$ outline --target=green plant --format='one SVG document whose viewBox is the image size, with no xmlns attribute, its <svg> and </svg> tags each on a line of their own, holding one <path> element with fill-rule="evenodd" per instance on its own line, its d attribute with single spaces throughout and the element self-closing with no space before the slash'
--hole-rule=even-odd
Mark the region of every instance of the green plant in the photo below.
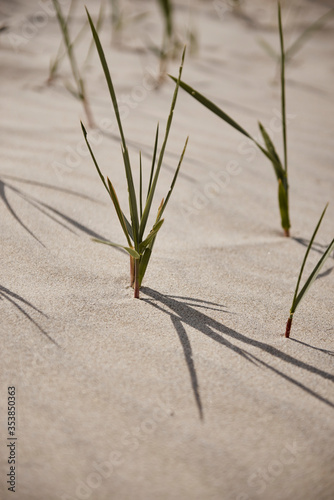
<svg viewBox="0 0 334 500">
<path fill-rule="evenodd" d="M 285 337 L 289 339 L 292 324 L 293 316 L 299 304 L 314 281 L 317 277 L 322 267 L 334 248 L 334 238 L 331 242 L 314 268 L 312 272 L 306 281 L 303 287 L 298 294 L 299 287 L 302 276 L 306 262 L 308 256 L 312 246 L 314 240 L 326 211 L 329 203 L 327 203 L 322 213 L 318 223 L 315 229 L 310 241 L 303 260 L 298 279 L 290 311 L 290 315 L 286 327 Z"/>
<path fill-rule="evenodd" d="M 71 94 L 81 101 L 90 127 L 94 127 L 94 122 L 87 95 L 84 80 L 80 71 L 74 52 L 73 47 L 74 43 L 70 39 L 67 19 L 65 19 L 58 0 L 52 0 L 56 11 L 57 18 L 59 23 L 70 64 L 75 85 L 76 89 L 69 86 L 67 87 Z"/>
<path fill-rule="evenodd" d="M 274 145 L 263 125 L 259 121 L 259 128 L 265 144 L 264 147 L 243 128 L 229 116 L 211 101 L 181 80 L 180 86 L 199 102 L 245 136 L 250 139 L 271 162 L 278 182 L 278 197 L 281 220 L 281 225 L 284 231 L 285 237 L 290 235 L 289 197 L 288 172 L 287 143 L 286 116 L 285 83 L 285 63 L 284 42 L 282 25 L 280 4 L 278 2 L 278 19 L 280 40 L 281 52 L 281 102 L 282 124 L 283 137 L 284 159 L 283 163 L 277 153 Z M 169 76 L 175 81 L 175 78 L 170 75 Z"/>
<path fill-rule="evenodd" d="M 121 138 L 122 153 L 129 195 L 130 223 L 121 208 L 113 185 L 109 179 L 105 180 L 90 146 L 85 128 L 82 123 L 83 133 L 93 161 L 102 182 L 112 201 L 122 229 L 126 238 L 127 245 L 121 245 L 108 241 L 94 239 L 95 241 L 116 247 L 123 248 L 130 256 L 130 283 L 134 288 L 134 297 L 139 299 L 139 290 L 150 259 L 157 234 L 163 223 L 162 216 L 173 190 L 185 152 L 188 140 L 187 139 L 166 198 L 161 201 L 153 226 L 148 235 L 144 236 L 162 164 L 173 117 L 184 62 L 185 52 L 184 48 L 177 82 L 172 101 L 164 138 L 159 155 L 157 155 L 159 126 L 157 128 L 155 139 L 152 163 L 145 204 L 143 202 L 143 177 L 141 155 L 140 156 L 139 208 L 133 179 L 133 175 L 127 146 L 120 117 L 117 101 L 110 73 L 99 37 L 91 18 L 87 10 L 89 21 L 108 87 Z"/>
</svg>

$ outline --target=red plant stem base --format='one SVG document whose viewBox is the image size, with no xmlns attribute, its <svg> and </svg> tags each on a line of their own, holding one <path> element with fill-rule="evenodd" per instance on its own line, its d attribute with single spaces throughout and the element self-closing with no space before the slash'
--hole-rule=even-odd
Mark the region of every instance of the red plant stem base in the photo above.
<svg viewBox="0 0 334 500">
<path fill-rule="evenodd" d="M 290 237 L 290 233 L 289 229 L 284 229 L 284 236 L 286 237 Z"/>
<path fill-rule="evenodd" d="M 288 338 L 290 337 L 290 333 L 292 322 L 292 317 L 290 317 L 287 322 L 286 327 L 285 337 Z"/>
<path fill-rule="evenodd" d="M 135 282 L 134 287 L 134 298 L 140 299 L 139 298 L 139 287 L 138 282 Z"/>
</svg>

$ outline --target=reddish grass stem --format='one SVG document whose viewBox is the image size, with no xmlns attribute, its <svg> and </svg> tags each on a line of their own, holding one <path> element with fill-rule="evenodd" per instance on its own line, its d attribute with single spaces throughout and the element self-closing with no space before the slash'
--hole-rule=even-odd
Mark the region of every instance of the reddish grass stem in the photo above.
<svg viewBox="0 0 334 500">
<path fill-rule="evenodd" d="M 285 338 L 289 338 L 290 336 L 291 327 L 292 323 L 293 316 L 291 315 L 288 320 L 286 326 Z"/>
</svg>

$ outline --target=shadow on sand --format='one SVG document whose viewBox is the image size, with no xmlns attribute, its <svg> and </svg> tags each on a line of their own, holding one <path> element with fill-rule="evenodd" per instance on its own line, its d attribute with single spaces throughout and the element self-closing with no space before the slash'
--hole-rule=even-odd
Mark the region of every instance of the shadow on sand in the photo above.
<svg viewBox="0 0 334 500">
<path fill-rule="evenodd" d="M 277 368 L 264 361 L 245 348 L 249 347 L 255 348 L 262 352 L 269 354 L 276 360 L 290 364 L 327 380 L 334 382 L 334 375 L 297 359 L 273 346 L 257 340 L 249 338 L 217 321 L 197 309 L 198 307 L 206 309 L 218 308 L 226 313 L 221 305 L 186 297 L 175 297 L 162 294 L 147 287 L 143 287 L 141 291 L 147 298 L 142 299 L 161 311 L 169 315 L 182 346 L 190 377 L 192 389 L 200 418 L 204 419 L 204 412 L 200 394 L 200 389 L 190 341 L 185 326 L 190 326 L 226 348 L 241 356 L 244 360 L 261 367 L 268 369 L 330 407 L 334 409 L 334 403 L 330 401 Z M 240 347 L 232 342 L 234 341 L 241 342 L 244 346 Z M 326 354 L 332 354 L 329 350 Z"/>
</svg>

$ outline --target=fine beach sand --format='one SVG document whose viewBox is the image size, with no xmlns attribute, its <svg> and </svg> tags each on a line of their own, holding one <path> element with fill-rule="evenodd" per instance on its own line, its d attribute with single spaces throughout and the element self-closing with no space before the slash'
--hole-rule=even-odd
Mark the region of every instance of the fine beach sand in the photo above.
<svg viewBox="0 0 334 500">
<path fill-rule="evenodd" d="M 0 191 L 1 254 L 0 451 L 0 498 L 23 500 L 159 500 L 330 500 L 334 498 L 334 315 L 334 259 L 330 258 L 295 315 L 290 341 L 283 337 L 299 269 L 308 242 L 326 202 L 331 202 L 306 268 L 309 273 L 333 235 L 334 205 L 333 131 L 334 68 L 333 19 L 307 42 L 287 68 L 288 140 L 292 230 L 290 240 L 281 236 L 274 171 L 265 157 L 245 143 L 242 136 L 180 90 L 154 208 L 166 194 L 187 135 L 190 139 L 184 162 L 158 238 L 139 302 L 128 285 L 129 258 L 122 252 L 90 241 L 95 236 L 125 242 L 113 209 L 86 150 L 79 121 L 87 121 L 80 104 L 64 88 L 61 80 L 46 88 L 50 58 L 57 52 L 61 34 L 53 16 L 24 43 L 17 44 L 9 33 L 31 33 L 25 24 L 39 9 L 38 2 L 0 2 L 4 23 L 11 28 L 0 35 L 1 79 L 1 144 Z M 199 52 L 186 55 L 183 79 L 213 100 L 255 136 L 258 120 L 272 130 L 279 152 L 283 151 L 277 118 L 280 108 L 280 90 L 275 63 L 257 42 L 262 37 L 278 49 L 276 3 L 257 0 L 245 3 L 241 14 L 218 11 L 219 2 L 194 1 L 191 22 L 198 35 Z M 143 50 L 149 39 L 160 40 L 162 25 L 155 1 L 126 2 L 128 16 L 148 10 L 151 14 L 124 28 L 123 47 L 110 46 L 110 27 L 106 20 L 102 35 L 118 98 L 123 101 L 124 127 L 137 182 L 139 177 L 139 148 L 142 152 L 145 172 L 149 173 L 156 123 L 163 132 L 175 84 L 168 79 L 158 90 L 149 90 L 150 74 L 158 71 L 156 56 Z M 117 129 L 101 67 L 95 51 L 86 78 L 95 120 L 102 127 L 111 119 L 111 129 L 91 137 L 102 170 L 114 183 L 122 206 L 126 208 L 127 194 Z M 310 23 L 334 6 L 333 2 L 303 0 L 283 5 L 286 46 Z M 7 387 L 16 386 L 17 426 L 17 481 L 15 494 L 7 491 Z M 177 0 L 176 17 L 180 32 L 189 24 L 188 2 Z M 75 14 L 75 30 L 86 21 L 82 5 Z M 90 40 L 88 31 L 77 52 L 81 62 Z M 95 17 L 100 2 L 86 2 Z M 176 76 L 179 58 L 171 63 L 169 71 Z M 62 74 L 71 78 L 66 61 L 61 68 Z"/>
</svg>

